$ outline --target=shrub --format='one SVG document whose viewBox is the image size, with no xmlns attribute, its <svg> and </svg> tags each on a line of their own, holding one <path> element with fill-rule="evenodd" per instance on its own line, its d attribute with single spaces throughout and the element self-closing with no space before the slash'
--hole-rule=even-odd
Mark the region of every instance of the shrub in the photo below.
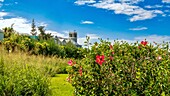
<svg viewBox="0 0 170 96">
<path fill-rule="evenodd" d="M 3 57 L 1 57 L 0 60 L 0 95 L 3 96 L 37 96 L 45 96 L 50 95 L 49 82 L 49 80 L 46 75 L 39 71 L 38 68 L 36 68 L 33 66 L 26 64 L 19 64 L 14 62 L 9 64 L 10 63 L 4 62 Z"/>
<path fill-rule="evenodd" d="M 7 52 L 18 52 L 16 51 L 28 52 L 30 54 L 38 55 L 51 56 L 55 56 L 53 55 L 64 58 L 66 57 L 69 58 L 80 58 L 84 57 L 82 55 L 82 50 L 83 50 L 82 48 L 78 48 L 73 44 L 70 42 L 69 41 L 66 45 L 62 46 L 64 45 L 58 45 L 60 44 L 56 43 L 54 39 L 50 37 L 48 37 L 50 39 L 45 40 L 47 39 L 42 39 L 38 40 L 28 37 L 30 36 L 25 35 L 21 35 L 17 33 L 13 33 L 15 32 L 11 33 L 10 32 L 10 36 L 5 38 L 2 43 Z M 47 34 L 47 36 L 51 35 L 49 34 Z M 1 41 L 0 43 L 1 45 Z"/>
<path fill-rule="evenodd" d="M 170 66 L 169 48 L 168 44 L 162 44 L 162 46 L 149 44 L 147 41 L 144 41 L 139 44 L 138 42 L 133 44 L 128 44 L 130 43 L 124 42 L 114 41 L 113 45 L 109 42 L 101 40 L 101 43 L 93 45 L 86 55 L 81 61 L 77 61 L 77 64 L 73 59 L 68 62 L 70 66 L 67 70 L 68 70 L 69 74 L 68 81 L 74 86 L 75 90 L 75 95 L 109 96 L 118 95 L 128 96 L 141 95 L 139 96 L 151 95 L 155 96 L 162 95 L 170 95 L 170 69 L 169 71 Z"/>
<path fill-rule="evenodd" d="M 70 42 L 68 42 L 64 47 L 65 51 L 64 49 L 66 56 L 64 57 L 73 58 L 79 58 L 78 52 L 77 54 L 78 49 L 75 45 Z"/>
</svg>

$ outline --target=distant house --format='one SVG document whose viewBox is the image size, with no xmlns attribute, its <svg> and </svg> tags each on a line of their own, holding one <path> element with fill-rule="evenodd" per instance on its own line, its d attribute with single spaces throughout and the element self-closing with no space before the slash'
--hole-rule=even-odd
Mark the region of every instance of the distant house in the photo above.
<svg viewBox="0 0 170 96">
<path fill-rule="evenodd" d="M 69 32 L 69 37 L 67 38 L 59 37 L 55 36 L 55 40 L 58 44 L 63 45 L 64 45 L 69 42 L 73 43 L 74 45 L 78 47 L 83 47 L 81 45 L 77 43 L 77 32 Z"/>
<path fill-rule="evenodd" d="M 2 41 L 4 37 L 4 33 L 0 28 L 0 41 Z"/>
</svg>

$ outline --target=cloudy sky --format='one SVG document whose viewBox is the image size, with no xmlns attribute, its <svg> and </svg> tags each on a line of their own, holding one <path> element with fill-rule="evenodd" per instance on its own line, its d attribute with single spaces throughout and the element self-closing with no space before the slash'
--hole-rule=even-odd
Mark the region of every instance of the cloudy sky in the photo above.
<svg viewBox="0 0 170 96">
<path fill-rule="evenodd" d="M 50 32 L 56 35 L 64 37 L 68 37 L 68 32 L 75 30 L 78 32 L 78 38 L 79 36 L 78 43 L 83 44 L 86 35 L 90 36 L 92 42 L 97 40 L 99 38 L 114 40 L 114 39 L 125 40 L 129 42 L 133 42 L 138 40 L 138 41 L 146 39 L 150 42 L 157 41 L 155 42 L 170 41 L 170 0 L 0 0 L 0 29 L 7 27 L 14 23 L 14 29 L 21 33 L 30 33 L 31 27 L 31 22 L 34 17 L 37 26 L 41 25 L 45 26 L 47 32 Z"/>
</svg>

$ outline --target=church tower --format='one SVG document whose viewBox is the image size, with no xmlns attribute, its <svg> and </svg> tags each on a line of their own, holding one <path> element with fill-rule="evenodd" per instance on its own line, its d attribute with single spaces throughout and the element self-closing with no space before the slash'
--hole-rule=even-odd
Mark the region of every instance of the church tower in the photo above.
<svg viewBox="0 0 170 96">
<path fill-rule="evenodd" d="M 69 39 L 72 40 L 77 43 L 77 33 L 74 29 L 74 32 L 69 32 Z"/>
</svg>

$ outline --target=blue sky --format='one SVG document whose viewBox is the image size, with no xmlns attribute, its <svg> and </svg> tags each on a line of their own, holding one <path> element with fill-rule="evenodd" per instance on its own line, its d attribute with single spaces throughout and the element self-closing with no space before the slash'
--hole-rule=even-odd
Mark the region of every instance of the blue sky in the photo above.
<svg viewBox="0 0 170 96">
<path fill-rule="evenodd" d="M 111 41 L 115 39 L 124 40 L 130 42 L 139 41 L 145 39 L 151 42 L 155 41 L 158 42 L 166 41 L 170 41 L 170 27 L 169 29 L 170 23 L 170 0 L 151 0 L 135 0 L 0 0 L 0 29 L 1 29 L 14 23 L 14 27 L 18 32 L 23 33 L 30 33 L 31 27 L 31 22 L 34 17 L 37 26 L 41 25 L 46 26 L 47 31 L 59 36 L 66 37 L 68 36 L 69 31 L 77 30 L 79 38 L 78 41 L 81 44 L 83 44 L 86 35 L 90 36 L 92 41 L 93 42 L 100 38 L 104 39 L 109 38 Z"/>
</svg>

